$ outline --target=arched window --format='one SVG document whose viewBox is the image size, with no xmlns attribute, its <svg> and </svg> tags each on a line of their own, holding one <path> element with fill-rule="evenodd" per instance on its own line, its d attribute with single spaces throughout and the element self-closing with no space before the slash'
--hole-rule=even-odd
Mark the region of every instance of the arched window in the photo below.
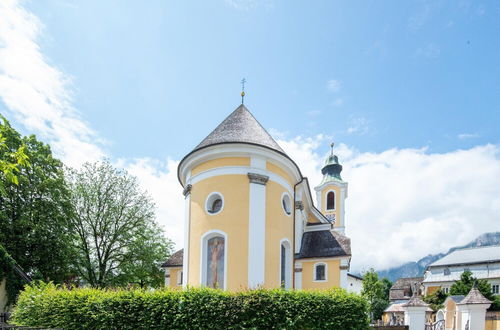
<svg viewBox="0 0 500 330">
<path fill-rule="evenodd" d="M 329 191 L 327 195 L 327 210 L 334 210 L 335 208 L 335 192 L 333 191 Z"/>
<path fill-rule="evenodd" d="M 327 279 L 326 274 L 327 276 L 327 265 L 324 263 L 316 263 L 314 266 L 314 273 L 313 275 L 314 281 L 326 281 Z"/>
<path fill-rule="evenodd" d="M 202 241 L 202 284 L 208 287 L 215 288 L 225 289 L 226 261 L 226 240 L 225 236 L 222 232 L 214 231 L 203 236 Z"/>
<path fill-rule="evenodd" d="M 291 254 L 290 243 L 285 239 L 280 242 L 280 286 L 287 289 L 291 287 L 291 274 L 292 276 Z"/>
</svg>

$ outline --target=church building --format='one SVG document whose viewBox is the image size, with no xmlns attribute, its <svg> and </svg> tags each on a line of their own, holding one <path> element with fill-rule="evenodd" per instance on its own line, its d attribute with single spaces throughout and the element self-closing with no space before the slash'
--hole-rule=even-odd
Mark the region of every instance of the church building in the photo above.
<svg viewBox="0 0 500 330">
<path fill-rule="evenodd" d="M 183 158 L 178 167 L 178 177 L 185 199 L 185 229 L 184 248 L 176 252 L 164 263 L 166 286 L 175 287 L 195 287 L 204 286 L 233 291 L 255 288 L 318 289 L 328 289 L 334 287 L 349 288 L 348 272 L 351 258 L 350 239 L 344 235 L 346 225 L 344 201 L 347 197 L 347 183 L 341 179 L 342 167 L 333 152 L 328 156 L 322 169 L 323 179 L 315 189 L 316 205 L 307 179 L 296 164 L 261 125 L 242 103 L 197 146 Z"/>
</svg>

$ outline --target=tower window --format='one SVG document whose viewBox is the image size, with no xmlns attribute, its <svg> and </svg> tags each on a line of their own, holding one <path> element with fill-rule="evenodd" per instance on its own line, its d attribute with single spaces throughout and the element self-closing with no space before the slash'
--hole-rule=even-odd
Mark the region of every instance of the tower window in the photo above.
<svg viewBox="0 0 500 330">
<path fill-rule="evenodd" d="M 291 201 L 290 196 L 286 193 L 285 192 L 282 196 L 282 206 L 284 211 L 287 215 L 291 215 L 292 209 Z"/>
<path fill-rule="evenodd" d="M 208 213 L 212 215 L 216 214 L 222 211 L 223 207 L 223 198 L 221 194 L 216 192 L 210 194 L 207 198 L 205 207 L 206 207 L 207 214 Z"/>
<path fill-rule="evenodd" d="M 288 240 L 285 239 L 280 242 L 280 281 L 281 287 L 287 289 L 291 288 L 292 276 L 292 269 L 291 250 L 291 246 Z"/>
<path fill-rule="evenodd" d="M 326 273 L 327 267 L 325 263 L 318 263 L 314 265 L 314 281 L 326 281 Z"/>
<path fill-rule="evenodd" d="M 335 192 L 333 191 L 329 191 L 327 195 L 327 205 L 326 209 L 329 210 L 335 210 Z"/>
</svg>

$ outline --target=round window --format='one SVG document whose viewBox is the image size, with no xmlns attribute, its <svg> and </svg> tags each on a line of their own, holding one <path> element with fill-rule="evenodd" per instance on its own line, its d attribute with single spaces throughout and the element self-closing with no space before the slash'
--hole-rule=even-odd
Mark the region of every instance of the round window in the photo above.
<svg viewBox="0 0 500 330">
<path fill-rule="evenodd" d="M 215 192 L 210 194 L 207 198 L 205 207 L 206 207 L 207 214 L 208 213 L 212 215 L 216 214 L 222 211 L 223 205 L 223 198 L 221 194 Z"/>
<path fill-rule="evenodd" d="M 291 215 L 292 209 L 291 201 L 290 196 L 286 193 L 285 192 L 282 196 L 282 206 L 284 211 L 287 215 Z"/>
</svg>

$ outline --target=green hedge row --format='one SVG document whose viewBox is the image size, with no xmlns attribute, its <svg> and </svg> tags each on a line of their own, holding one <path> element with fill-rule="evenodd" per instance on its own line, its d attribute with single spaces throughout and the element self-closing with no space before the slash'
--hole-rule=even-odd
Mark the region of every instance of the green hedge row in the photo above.
<svg viewBox="0 0 500 330">
<path fill-rule="evenodd" d="M 232 293 L 209 289 L 165 290 L 103 290 L 86 288 L 69 290 L 56 287 L 55 285 L 42 283 L 26 287 L 19 297 L 12 318 L 15 324 L 27 326 L 40 326 L 70 329 L 267 329 L 368 329 L 367 307 L 366 301 L 358 295 L 348 293 L 339 289 L 321 292 L 290 291 L 280 290 L 254 290 L 237 293 Z"/>
</svg>

